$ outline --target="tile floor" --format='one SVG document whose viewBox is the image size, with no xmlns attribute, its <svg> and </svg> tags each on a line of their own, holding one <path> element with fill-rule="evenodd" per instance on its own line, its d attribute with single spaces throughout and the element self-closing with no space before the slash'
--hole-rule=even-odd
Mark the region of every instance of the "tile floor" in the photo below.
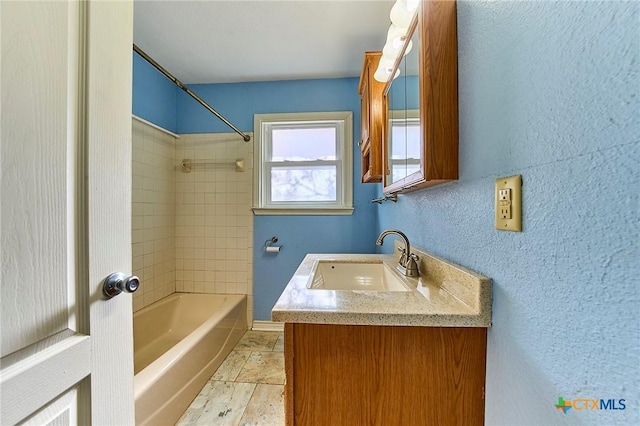
<svg viewBox="0 0 640 426">
<path fill-rule="evenodd" d="M 239 425 L 280 426 L 284 425 L 284 408 L 283 404 L 284 378 L 283 333 L 248 331 L 246 333 L 204 387 L 178 422 L 176 426 L 207 425 L 234 426 Z"/>
</svg>

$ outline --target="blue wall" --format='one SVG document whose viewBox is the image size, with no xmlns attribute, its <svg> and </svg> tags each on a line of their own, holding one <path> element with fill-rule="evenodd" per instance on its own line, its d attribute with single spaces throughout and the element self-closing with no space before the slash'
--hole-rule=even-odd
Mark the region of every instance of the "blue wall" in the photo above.
<svg viewBox="0 0 640 426">
<path fill-rule="evenodd" d="M 253 114 L 296 112 L 308 112 L 350 110 L 354 112 L 354 128 L 358 127 L 360 106 L 357 91 L 358 78 L 346 78 L 342 79 L 325 79 L 223 84 L 196 84 L 189 87 L 243 132 L 253 132 Z M 234 131 L 214 116 L 181 90 L 177 99 L 178 133 L 225 133 Z"/>
<path fill-rule="evenodd" d="M 133 53 L 133 85 L 132 104 L 133 114 L 157 125 L 173 132 L 177 132 L 177 119 L 176 110 L 177 94 L 180 90 L 174 84 L 136 53 Z"/>
<path fill-rule="evenodd" d="M 399 197 L 399 202 L 382 204 L 376 231 L 396 227 L 405 231 L 414 244 L 476 270 L 493 278 L 493 325 L 488 336 L 486 407 L 487 425 L 598 424 L 640 424 L 640 302 L 639 197 L 640 189 L 639 2 L 500 2 L 458 1 L 460 164 L 460 181 Z M 523 233 L 500 232 L 494 229 L 494 179 L 515 174 L 523 174 Z M 553 407 L 559 398 L 626 398 L 625 411 L 561 412 Z"/>
<path fill-rule="evenodd" d="M 353 111 L 354 171 L 354 214 L 347 216 L 254 216 L 254 287 L 254 318 L 260 320 L 270 320 L 271 309 L 303 258 L 307 253 L 360 252 L 372 253 L 375 249 L 375 217 L 378 206 L 370 203 L 376 192 L 377 184 L 360 184 L 359 126 L 360 120 L 360 99 L 357 92 L 358 78 L 334 79 L 198 85 L 190 86 L 194 91 L 242 131 L 253 132 L 253 115 L 259 113 L 336 111 Z M 178 133 L 204 133 L 231 132 L 229 128 L 181 91 L 177 97 Z M 263 249 L 264 241 L 276 235 L 283 249 L 278 255 L 266 254 Z"/>
</svg>

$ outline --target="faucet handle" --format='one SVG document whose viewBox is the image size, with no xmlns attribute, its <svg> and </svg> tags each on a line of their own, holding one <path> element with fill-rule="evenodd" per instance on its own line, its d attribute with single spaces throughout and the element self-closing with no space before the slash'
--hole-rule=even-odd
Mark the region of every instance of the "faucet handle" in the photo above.
<svg viewBox="0 0 640 426">
<path fill-rule="evenodd" d="M 399 265 L 403 266 L 404 267 L 406 266 L 407 258 L 406 248 L 402 247 L 397 247 L 397 249 L 401 254 L 401 255 L 398 261 Z"/>
<path fill-rule="evenodd" d="M 412 253 L 410 253 L 407 257 L 406 271 L 407 271 L 406 275 L 412 277 L 416 277 L 420 276 L 417 262 L 419 258 L 416 254 Z"/>
</svg>

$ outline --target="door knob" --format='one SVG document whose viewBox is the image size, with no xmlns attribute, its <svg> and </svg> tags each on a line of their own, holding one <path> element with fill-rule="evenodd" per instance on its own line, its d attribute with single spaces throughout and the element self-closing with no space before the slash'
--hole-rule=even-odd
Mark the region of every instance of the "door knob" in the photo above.
<svg viewBox="0 0 640 426">
<path fill-rule="evenodd" d="M 103 286 L 103 294 L 109 299 L 123 292 L 133 293 L 137 290 L 140 284 L 140 279 L 136 276 L 128 276 L 120 272 L 116 272 L 108 276 L 105 280 Z"/>
</svg>

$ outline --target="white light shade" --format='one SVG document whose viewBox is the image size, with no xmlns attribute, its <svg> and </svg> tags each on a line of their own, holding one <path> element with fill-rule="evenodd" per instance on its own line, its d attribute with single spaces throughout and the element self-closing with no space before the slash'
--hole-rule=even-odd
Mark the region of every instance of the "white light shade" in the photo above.
<svg viewBox="0 0 640 426">
<path fill-rule="evenodd" d="M 390 73 L 395 63 L 395 57 L 391 58 L 387 58 L 383 57 L 379 62 L 378 68 L 382 68 L 388 70 L 387 73 Z"/>
<path fill-rule="evenodd" d="M 400 28 L 392 24 L 391 24 L 388 31 L 387 35 L 387 39 L 382 52 L 384 57 L 395 60 L 403 46 L 406 39 L 406 34 L 407 28 Z M 410 41 L 405 52 L 405 56 L 411 50 L 412 46 L 412 42 Z"/>
<path fill-rule="evenodd" d="M 392 42 L 392 41 L 397 39 L 406 37 L 407 29 L 409 28 L 405 27 L 399 27 L 393 24 L 391 24 L 388 29 L 386 41 L 388 42 Z"/>
<path fill-rule="evenodd" d="M 406 7 L 409 12 L 415 12 L 418 6 L 420 0 L 406 0 Z"/>
<path fill-rule="evenodd" d="M 397 58 L 398 55 L 401 49 L 402 45 L 401 44 L 400 48 L 395 48 L 395 46 L 391 43 L 387 42 L 384 47 L 382 51 L 382 56 L 385 58 L 393 59 Z M 410 40 L 404 53 L 405 56 L 411 51 L 412 47 L 412 40 L 411 42 Z"/>
<path fill-rule="evenodd" d="M 391 41 L 392 46 L 395 50 L 399 51 L 402 47 L 406 38 L 406 36 L 397 36 L 399 37 L 394 37 Z"/>
<path fill-rule="evenodd" d="M 395 58 L 390 59 L 382 57 L 376 70 L 374 74 L 374 79 L 380 82 L 387 82 L 392 71 L 395 63 Z M 396 78 L 399 74 L 400 70 L 396 70 L 396 72 L 393 78 Z"/>
<path fill-rule="evenodd" d="M 380 82 L 385 83 L 387 82 L 389 78 L 389 74 L 384 70 L 380 70 L 379 68 L 374 74 L 374 79 Z M 395 74 L 393 78 L 394 79 L 398 77 L 400 73 L 400 70 L 398 69 Z"/>
<path fill-rule="evenodd" d="M 393 6 L 390 12 L 390 18 L 392 23 L 398 27 L 402 27 L 406 28 L 409 26 L 414 15 L 415 9 L 417 7 L 417 3 L 411 2 L 411 5 L 414 9 L 410 11 L 408 5 L 407 0 L 397 0 Z"/>
<path fill-rule="evenodd" d="M 407 28 L 401 28 L 391 24 L 388 31 L 385 46 L 387 50 L 387 55 L 391 55 L 391 50 L 395 50 L 396 53 L 392 55 L 394 58 L 398 56 L 398 53 L 402 47 L 406 38 Z M 383 50 L 383 56 L 384 54 L 384 48 Z"/>
<path fill-rule="evenodd" d="M 384 46 L 382 52 L 382 58 L 389 59 L 394 59 L 398 56 L 399 50 L 394 48 L 391 43 L 387 42 Z"/>
<path fill-rule="evenodd" d="M 374 76 L 373 76 L 375 80 L 380 82 L 385 83 L 388 81 L 388 75 L 385 69 L 378 68 L 374 74 Z"/>
</svg>

